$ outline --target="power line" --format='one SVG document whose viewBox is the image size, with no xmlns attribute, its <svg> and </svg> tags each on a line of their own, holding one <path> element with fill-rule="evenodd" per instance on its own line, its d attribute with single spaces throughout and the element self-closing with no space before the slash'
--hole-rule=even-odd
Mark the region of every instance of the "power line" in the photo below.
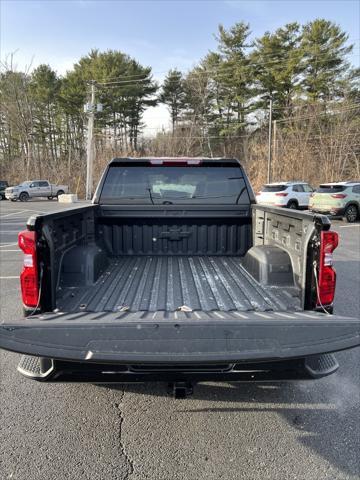
<svg viewBox="0 0 360 480">
<path fill-rule="evenodd" d="M 186 122 L 188 123 L 192 121 L 191 118 L 195 119 L 198 117 L 208 117 L 212 118 L 215 123 L 230 123 L 239 124 L 243 123 L 233 119 L 228 120 L 217 117 L 218 113 L 204 113 L 202 114 L 191 114 L 187 117 L 179 118 L 177 122 Z M 274 107 L 273 110 L 283 111 L 288 110 L 294 111 L 299 110 L 313 106 L 321 106 L 321 104 L 314 102 L 304 104 L 285 107 Z M 151 118 L 154 119 L 164 119 L 164 121 L 168 121 L 164 117 L 164 115 L 152 115 Z M 249 115 L 259 110 L 265 110 L 266 108 L 260 106 L 246 114 Z M 360 106 L 360 102 L 347 104 L 347 107 L 355 107 Z M 337 105 L 326 104 L 326 108 L 333 107 L 337 108 Z M 249 109 L 252 105 L 244 107 Z M 231 114 L 236 116 L 236 111 Z"/>
<path fill-rule="evenodd" d="M 121 75 L 114 77 L 107 78 L 100 81 L 99 84 L 105 84 L 112 83 L 112 80 L 118 80 L 120 81 L 126 79 L 131 79 L 146 76 L 144 77 L 148 76 L 144 74 L 134 74 L 132 75 Z M 182 72 L 176 68 L 171 69 L 164 71 L 152 71 L 147 75 L 164 74 L 168 74 L 170 70 L 175 70 L 179 71 L 183 76 L 185 72 Z M 250 63 L 250 65 L 255 65 L 271 63 L 274 61 L 277 62 L 279 61 L 275 59 L 272 61 L 266 62 L 258 62 Z M 267 56 L 272 57 L 276 54 L 270 53 L 262 53 L 261 55 L 262 57 Z M 327 56 L 327 53 L 321 53 L 313 55 L 316 57 L 320 57 Z M 358 54 L 348 53 L 343 56 L 359 56 Z M 354 50 L 360 49 L 360 45 L 358 46 L 353 46 Z M 229 65 L 228 65 L 228 67 L 235 68 Z M 221 67 L 221 68 L 225 68 L 225 65 Z M 202 70 L 205 72 L 210 70 Z M 194 71 L 189 71 L 192 72 Z"/>
<path fill-rule="evenodd" d="M 186 136 L 172 135 L 169 131 L 166 134 L 150 138 L 153 140 L 157 138 L 159 139 L 163 138 L 167 140 L 177 139 L 180 140 L 188 139 L 186 140 L 201 139 L 201 140 L 214 139 L 229 140 L 245 138 L 249 140 L 255 139 L 255 135 L 250 134 L 248 135 L 228 135 L 230 136 L 222 135 L 224 136 L 217 135 L 190 135 Z M 303 143 L 304 149 L 308 149 L 310 147 L 315 150 L 326 148 L 344 148 L 344 143 L 337 145 L 315 145 L 317 144 L 308 145 L 306 142 Z M 122 135 L 115 137 L 114 135 L 103 133 L 97 133 L 93 135 L 95 136 L 105 138 L 113 140 L 117 138 L 121 139 Z M 350 143 L 345 144 L 351 148 L 360 145 L 359 143 L 354 144 Z M 316 137 L 310 137 L 305 140 L 311 140 Z M 328 137 L 331 138 L 331 136 Z"/>
<path fill-rule="evenodd" d="M 310 118 L 316 118 L 317 116 L 337 114 L 353 110 L 360 108 L 360 102 L 355 102 L 347 105 L 343 108 L 337 108 L 337 112 L 328 111 L 310 115 L 306 116 L 295 117 L 291 117 L 277 120 L 277 123 Z M 192 114 L 194 115 L 190 115 L 189 119 L 183 118 L 178 120 L 178 128 L 185 127 L 190 124 L 199 125 L 199 123 L 195 120 L 199 119 L 197 114 Z M 232 126 L 237 125 L 241 125 L 244 123 L 233 119 L 229 121 L 230 120 L 215 118 L 211 127 L 215 127 L 220 124 L 230 125 Z M 145 127 L 151 129 L 156 129 L 160 131 L 162 130 L 162 127 Z M 210 114 L 205 114 L 202 116 L 213 116 Z M 163 118 L 162 116 L 152 117 L 155 118 Z M 119 119 L 120 123 L 123 119 Z M 185 125 L 181 125 L 182 121 Z M 333 106 L 336 108 L 336 105 Z"/>
<path fill-rule="evenodd" d="M 200 71 L 194 71 L 190 72 L 192 78 L 186 78 L 188 82 L 199 76 L 206 75 L 215 74 L 217 78 L 209 78 L 209 80 L 216 81 L 220 81 L 223 79 L 227 79 L 230 74 L 237 71 L 235 66 L 223 67 L 223 70 L 219 69 L 218 71 L 214 70 L 209 70 L 203 69 Z M 127 86 L 140 85 L 153 82 L 152 85 L 153 86 L 157 85 L 161 87 L 164 85 L 157 80 L 150 78 L 144 78 L 146 79 L 122 80 L 117 81 L 102 83 L 96 83 L 101 88 L 114 88 L 122 86 L 126 87 Z M 176 84 L 179 82 L 177 80 L 167 79 L 167 84 Z M 279 62 L 279 65 L 286 65 L 284 63 Z M 228 88 L 225 84 L 223 88 Z M 360 53 L 356 56 L 360 57 Z M 310 65 L 314 65 L 313 61 Z M 260 64 L 252 64 L 255 66 Z M 184 78 L 181 80 L 186 80 Z M 247 65 L 247 67 L 251 65 Z"/>
<path fill-rule="evenodd" d="M 322 112 L 316 115 L 307 116 L 295 117 L 291 117 L 287 119 L 281 119 L 277 120 L 277 123 L 281 123 L 294 120 L 317 118 L 318 116 L 327 115 L 335 115 L 340 114 L 344 112 L 350 111 L 355 109 L 360 108 L 360 103 L 357 103 L 356 106 L 342 109 L 337 111 L 338 112 Z"/>
<path fill-rule="evenodd" d="M 110 81 L 113 79 L 107 79 L 106 81 L 96 83 L 100 86 L 106 87 L 111 85 L 115 85 L 129 83 L 140 83 L 146 81 L 156 81 L 156 79 L 152 79 L 147 76 L 144 78 L 134 79 L 134 76 L 130 76 L 128 77 L 125 76 L 121 77 L 114 77 L 115 81 Z M 210 69 L 203 68 L 199 66 L 187 73 L 193 75 L 204 75 L 210 73 L 228 73 L 236 69 L 238 65 L 228 65 L 224 65 Z M 274 59 L 273 61 L 261 62 L 246 62 L 241 66 L 246 67 L 277 64 L 280 65 L 286 65 L 287 61 L 281 61 Z M 326 57 L 329 55 L 324 53 L 323 54 L 313 55 L 316 57 Z M 321 62 L 320 60 L 311 62 L 311 64 L 317 64 Z M 348 54 L 354 56 L 360 56 L 360 54 Z M 148 75 L 152 75 L 156 72 L 152 72 Z M 173 82 L 170 78 L 167 82 Z M 199 71 L 194 69 L 199 68 Z M 145 76 L 143 75 L 139 75 L 140 77 Z M 130 80 L 126 80 L 127 77 Z M 168 73 L 166 72 L 160 72 L 163 73 Z M 186 74 L 180 72 L 184 75 Z M 300 61 L 304 59 L 302 58 Z"/>
<path fill-rule="evenodd" d="M 309 116 L 294 117 L 290 117 L 282 120 L 283 121 L 295 121 L 299 119 L 310 118 L 315 118 L 320 115 L 330 114 L 340 114 L 340 113 L 353 110 L 359 107 L 360 109 L 360 103 L 358 104 L 354 104 L 354 107 L 348 107 L 337 112 L 322 112 L 318 114 Z M 243 122 L 222 120 L 220 123 L 220 121 L 212 123 L 208 128 L 212 129 L 217 127 L 224 128 L 228 128 L 235 127 L 238 125 L 243 125 Z M 188 127 L 190 125 L 194 125 L 199 127 L 203 126 L 195 120 L 188 120 L 184 119 L 178 121 L 177 128 L 179 129 Z M 155 130 L 159 133 L 168 133 L 168 130 L 164 130 L 165 127 L 154 127 L 142 126 L 146 130 Z M 258 130 L 254 130 L 254 132 L 242 136 L 237 138 L 246 138 Z M 120 120 L 118 125 L 120 127 L 126 123 L 126 121 Z M 308 138 L 326 138 L 326 136 L 320 135 L 316 137 L 313 136 Z M 357 135 L 357 133 L 347 133 L 344 135 Z M 281 119 L 279 120 L 275 120 L 279 123 Z M 163 118 L 162 116 L 157 118 Z M 101 128 L 98 130 L 101 132 Z"/>
</svg>

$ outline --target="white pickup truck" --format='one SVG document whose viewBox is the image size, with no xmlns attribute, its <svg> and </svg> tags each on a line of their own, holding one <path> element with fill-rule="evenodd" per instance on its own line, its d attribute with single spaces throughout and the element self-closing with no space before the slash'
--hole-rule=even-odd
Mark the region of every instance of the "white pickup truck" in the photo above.
<svg viewBox="0 0 360 480">
<path fill-rule="evenodd" d="M 31 198 L 40 197 L 46 197 L 50 200 L 69 191 L 69 187 L 65 185 L 58 185 L 52 184 L 48 181 L 38 180 L 34 180 L 32 181 L 27 181 L 20 184 L 19 185 L 6 188 L 5 193 L 5 197 L 9 200 L 14 201 L 18 200 L 23 201 L 27 201 Z"/>
</svg>

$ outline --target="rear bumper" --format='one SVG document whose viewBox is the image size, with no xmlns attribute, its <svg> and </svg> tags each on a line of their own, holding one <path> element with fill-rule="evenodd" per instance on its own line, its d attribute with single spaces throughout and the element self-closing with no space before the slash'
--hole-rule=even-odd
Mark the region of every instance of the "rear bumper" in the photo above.
<svg viewBox="0 0 360 480">
<path fill-rule="evenodd" d="M 228 364 L 152 364 L 145 365 L 89 363 L 45 359 L 36 357 L 23 356 L 18 367 L 18 371 L 25 376 L 38 381 L 47 382 L 129 383 L 164 382 L 189 382 L 194 383 L 204 381 L 262 382 L 267 381 L 308 380 L 320 378 L 335 373 L 339 366 L 333 354 L 326 354 L 312 357 L 274 362 L 263 362 Z"/>
<path fill-rule="evenodd" d="M 266 206 L 275 207 L 285 208 L 287 205 L 287 201 L 282 203 L 277 203 L 274 201 L 268 201 L 258 200 L 257 198 L 257 204 Z"/>
<path fill-rule="evenodd" d="M 316 208 L 310 208 L 310 211 L 314 213 L 316 213 L 328 215 L 336 217 L 340 217 L 344 216 L 345 210 L 345 208 L 329 207 L 322 209 L 318 207 L 314 207 Z"/>
</svg>

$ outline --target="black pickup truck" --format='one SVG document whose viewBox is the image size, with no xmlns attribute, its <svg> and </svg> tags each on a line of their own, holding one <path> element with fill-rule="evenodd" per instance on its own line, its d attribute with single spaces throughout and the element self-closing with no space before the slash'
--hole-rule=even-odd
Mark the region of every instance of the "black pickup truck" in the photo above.
<svg viewBox="0 0 360 480">
<path fill-rule="evenodd" d="M 0 347 L 24 354 L 18 368 L 25 376 L 42 381 L 90 382 L 101 383 L 167 381 L 177 396 L 185 396 L 197 381 L 255 381 L 318 378 L 336 371 L 338 364 L 332 352 L 359 346 L 359 320 L 332 314 L 336 277 L 332 264 L 332 253 L 338 242 L 338 235 L 330 229 L 330 221 L 324 216 L 256 204 L 251 186 L 240 163 L 232 159 L 178 158 L 117 158 L 110 162 L 97 188 L 92 204 L 59 212 L 29 217 L 26 230 L 19 234 L 19 245 L 24 253 L 24 265 L 21 275 L 22 297 L 26 318 L 0 325 Z"/>
</svg>

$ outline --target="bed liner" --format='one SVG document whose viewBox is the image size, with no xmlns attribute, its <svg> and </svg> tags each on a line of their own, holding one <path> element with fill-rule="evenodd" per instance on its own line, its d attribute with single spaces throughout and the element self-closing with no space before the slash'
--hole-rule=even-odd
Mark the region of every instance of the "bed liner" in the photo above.
<svg viewBox="0 0 360 480">
<path fill-rule="evenodd" d="M 65 312 L 88 311 L 98 312 L 137 311 L 176 311 L 182 308 L 191 311 L 277 311 L 300 310 L 299 292 L 296 288 L 263 287 L 241 266 L 241 257 L 225 256 L 122 256 L 111 258 L 109 266 L 93 285 L 85 287 L 61 288 L 58 292 L 58 308 Z"/>
</svg>

